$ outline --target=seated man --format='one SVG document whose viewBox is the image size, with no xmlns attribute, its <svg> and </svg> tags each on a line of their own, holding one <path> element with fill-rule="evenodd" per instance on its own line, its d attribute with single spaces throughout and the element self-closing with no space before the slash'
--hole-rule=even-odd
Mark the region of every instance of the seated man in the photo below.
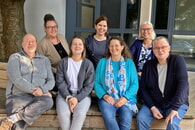
<svg viewBox="0 0 195 130">
<path fill-rule="evenodd" d="M 179 124 L 187 111 L 189 104 L 188 99 L 189 91 L 188 76 L 186 67 L 184 59 L 178 55 L 170 55 L 170 46 L 166 37 L 157 37 L 153 43 L 153 51 L 156 58 L 152 60 L 147 62 L 144 66 L 142 73 L 140 89 L 140 94 L 144 102 L 137 116 L 137 122 L 138 130 L 149 130 L 151 124 L 153 120 L 165 118 L 165 123 L 167 126 L 166 130 L 180 130 Z"/>
<path fill-rule="evenodd" d="M 43 113 L 49 109 L 53 106 L 53 101 L 50 93 L 49 92 L 54 86 L 55 82 L 51 68 L 50 61 L 45 57 L 36 52 L 37 44 L 35 36 L 31 34 L 26 34 L 23 39 L 22 44 L 22 51 L 11 55 L 8 61 L 7 67 L 7 71 L 9 79 L 8 85 L 6 89 L 6 110 L 9 115 L 9 117 L 3 119 L 1 122 L 0 130 L 8 130 L 12 129 L 17 130 L 23 130 L 27 129 L 27 126 L 32 124 L 34 120 L 35 120 Z"/>
</svg>

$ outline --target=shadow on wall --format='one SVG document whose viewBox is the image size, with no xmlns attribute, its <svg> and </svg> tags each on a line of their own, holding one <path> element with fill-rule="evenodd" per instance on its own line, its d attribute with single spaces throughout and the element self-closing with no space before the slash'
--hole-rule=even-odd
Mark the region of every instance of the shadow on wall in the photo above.
<svg viewBox="0 0 195 130">
<path fill-rule="evenodd" d="M 43 29 L 44 27 L 43 22 L 43 18 L 45 14 L 49 13 L 53 14 L 56 19 L 58 23 L 59 29 L 59 33 L 65 35 L 65 18 L 66 4 L 66 0 L 25 0 L 24 7 L 24 12 L 25 26 L 27 33 L 31 33 L 35 35 L 38 41 L 40 41 L 45 34 L 44 30 Z"/>
</svg>

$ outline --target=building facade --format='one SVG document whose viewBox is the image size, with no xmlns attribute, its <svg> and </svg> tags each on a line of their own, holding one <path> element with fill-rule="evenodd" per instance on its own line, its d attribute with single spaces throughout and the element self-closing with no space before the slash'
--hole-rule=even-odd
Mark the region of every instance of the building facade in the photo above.
<svg viewBox="0 0 195 130">
<path fill-rule="evenodd" d="M 195 70 L 195 5 L 195 0 L 55 0 L 55 2 L 51 0 L 26 0 L 24 8 L 25 16 L 25 23 L 26 29 L 28 33 L 34 33 L 38 37 L 38 41 L 44 35 L 43 28 L 43 17 L 45 13 L 51 13 L 55 16 L 57 21 L 58 21 L 60 33 L 64 34 L 70 42 L 71 37 L 77 34 L 81 35 L 85 37 L 94 32 L 94 21 L 98 16 L 103 15 L 109 17 L 109 35 L 118 35 L 123 36 L 128 46 L 132 44 L 133 40 L 137 38 L 139 31 L 139 26 L 142 22 L 147 21 L 151 21 L 158 36 L 166 36 L 169 40 L 171 44 L 172 48 L 172 52 L 184 56 L 187 64 L 188 69 Z M 36 7 L 36 10 L 33 8 Z"/>
</svg>

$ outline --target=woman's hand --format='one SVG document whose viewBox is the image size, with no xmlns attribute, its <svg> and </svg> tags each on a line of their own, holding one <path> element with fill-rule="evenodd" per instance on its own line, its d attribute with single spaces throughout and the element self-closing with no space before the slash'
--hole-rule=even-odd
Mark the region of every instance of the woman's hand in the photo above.
<svg viewBox="0 0 195 130">
<path fill-rule="evenodd" d="M 128 100 L 124 97 L 122 97 L 113 105 L 116 107 L 120 107 L 126 104 Z"/>
<path fill-rule="evenodd" d="M 113 97 L 109 95 L 108 96 L 107 94 L 103 96 L 103 99 L 108 103 L 114 105 L 115 103 L 115 101 Z"/>
<path fill-rule="evenodd" d="M 72 98 L 68 100 L 69 108 L 70 106 L 70 110 L 73 114 L 74 109 L 78 103 L 78 99 L 76 97 L 72 97 Z"/>
</svg>

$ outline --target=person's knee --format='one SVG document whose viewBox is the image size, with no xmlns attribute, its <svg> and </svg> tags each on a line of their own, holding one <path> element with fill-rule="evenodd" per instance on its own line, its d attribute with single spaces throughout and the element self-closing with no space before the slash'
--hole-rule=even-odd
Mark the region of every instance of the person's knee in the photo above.
<svg viewBox="0 0 195 130">
<path fill-rule="evenodd" d="M 130 112 L 127 111 L 126 114 L 122 113 L 123 114 L 119 113 L 118 114 L 120 122 L 124 122 L 125 124 L 128 123 L 128 124 L 132 122 L 133 114 L 134 113 L 129 110 Z"/>
<path fill-rule="evenodd" d="M 113 106 L 112 105 L 107 103 L 108 102 L 102 101 L 100 102 L 99 103 L 99 107 L 102 113 L 104 114 L 108 114 L 112 113 L 113 109 L 112 111 L 113 107 L 112 109 Z"/>
<path fill-rule="evenodd" d="M 51 109 L 54 103 L 52 98 L 48 96 L 44 96 L 43 101 L 46 108 L 47 109 Z"/>
<path fill-rule="evenodd" d="M 141 114 L 139 112 L 136 116 L 136 121 L 138 122 L 142 120 L 143 120 L 143 118 Z"/>
<path fill-rule="evenodd" d="M 151 111 L 148 110 L 148 107 L 144 106 L 142 106 L 142 107 L 139 112 L 138 112 L 136 116 L 136 120 L 142 122 L 147 121 L 145 122 L 153 120 L 153 116 L 151 112 Z"/>
<path fill-rule="evenodd" d="M 147 125 L 149 121 L 150 123 L 150 118 L 144 115 L 145 114 L 138 113 L 136 116 L 136 121 L 139 125 L 141 122 L 141 124 L 145 123 L 143 124 L 147 123 Z"/>
<path fill-rule="evenodd" d="M 69 112 L 64 111 L 62 112 L 57 111 L 57 115 L 60 120 L 69 120 L 71 117 L 71 113 Z"/>
<path fill-rule="evenodd" d="M 82 119 L 86 118 L 86 113 L 80 112 L 75 112 L 77 113 L 73 113 L 73 117 L 80 118 L 84 118 Z"/>
<path fill-rule="evenodd" d="M 181 121 L 182 120 L 176 117 L 174 117 L 171 124 L 170 121 L 167 126 L 167 130 L 176 130 L 180 129 L 179 125 Z"/>
<path fill-rule="evenodd" d="M 168 123 L 167 128 L 167 130 L 179 130 L 180 129 L 179 125 L 175 122 L 171 122 L 173 123 Z"/>
</svg>

